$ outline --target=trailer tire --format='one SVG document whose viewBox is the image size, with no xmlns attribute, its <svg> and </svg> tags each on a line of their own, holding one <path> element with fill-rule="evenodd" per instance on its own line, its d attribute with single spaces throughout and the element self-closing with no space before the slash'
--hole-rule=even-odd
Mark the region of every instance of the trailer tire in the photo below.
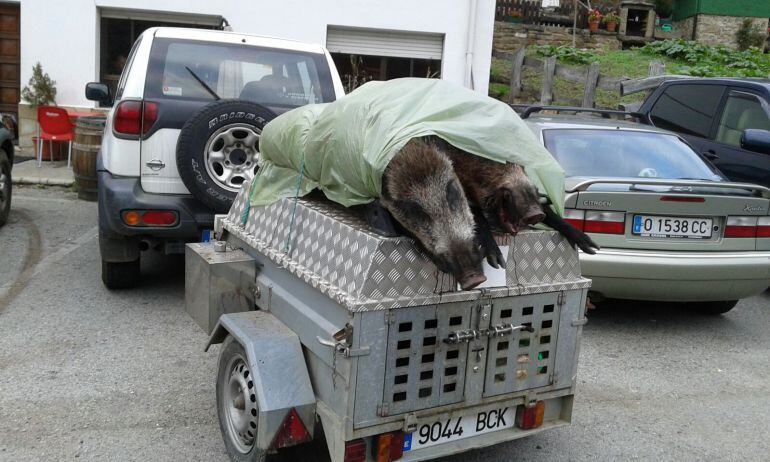
<svg viewBox="0 0 770 462">
<path fill-rule="evenodd" d="M 274 460 L 265 450 L 256 446 L 256 437 L 258 408 L 253 390 L 253 383 L 249 393 L 249 377 L 251 373 L 245 350 L 232 336 L 228 335 L 221 346 L 217 369 L 216 393 L 217 411 L 220 428 L 227 453 L 233 462 L 264 462 Z M 239 387 L 243 387 L 241 391 L 237 391 Z"/>
</svg>

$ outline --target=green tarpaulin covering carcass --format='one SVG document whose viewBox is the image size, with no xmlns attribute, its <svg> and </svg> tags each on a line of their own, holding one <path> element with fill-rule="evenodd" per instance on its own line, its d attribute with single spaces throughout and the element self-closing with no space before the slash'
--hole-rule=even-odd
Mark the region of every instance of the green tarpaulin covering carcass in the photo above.
<svg viewBox="0 0 770 462">
<path fill-rule="evenodd" d="M 562 169 L 513 110 L 506 104 L 449 82 L 434 79 L 406 78 L 382 82 L 370 82 L 332 103 L 304 106 L 285 113 L 268 123 L 260 139 L 261 167 L 251 186 L 250 205 L 266 205 L 284 197 L 303 196 L 318 187 L 326 197 L 345 206 L 366 204 L 380 197 L 382 175 L 392 157 L 412 138 L 435 135 L 459 149 L 494 161 L 520 164 L 541 192 L 548 195 L 557 212 L 562 214 L 564 199 L 564 174 Z"/>
</svg>

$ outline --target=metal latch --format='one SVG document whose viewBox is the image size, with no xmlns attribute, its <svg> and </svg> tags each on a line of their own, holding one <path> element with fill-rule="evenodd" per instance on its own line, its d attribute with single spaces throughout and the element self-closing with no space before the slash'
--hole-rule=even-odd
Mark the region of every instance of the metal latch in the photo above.
<svg viewBox="0 0 770 462">
<path fill-rule="evenodd" d="M 455 344 L 463 342 L 470 342 L 470 341 L 480 337 L 480 332 L 474 329 L 463 330 L 453 331 L 448 334 L 447 338 L 443 339 L 443 342 L 447 344 Z"/>
<path fill-rule="evenodd" d="M 473 340 L 478 339 L 483 336 L 494 337 L 500 337 L 509 335 L 516 331 L 534 332 L 534 328 L 529 324 L 516 325 L 512 324 L 500 324 L 498 325 L 492 326 L 488 329 L 473 329 L 459 330 L 450 332 L 443 342 L 447 344 L 457 344 L 463 342 L 467 343 Z"/>
<path fill-rule="evenodd" d="M 530 324 L 526 324 L 516 325 L 508 323 L 498 324 L 500 325 L 491 326 L 488 331 L 488 335 L 491 337 L 500 337 L 504 336 L 509 335 L 516 331 L 534 332 L 534 328 Z"/>
<path fill-rule="evenodd" d="M 330 347 L 334 349 L 336 353 L 348 358 L 352 357 L 365 356 L 370 354 L 370 347 L 368 346 L 363 347 L 354 349 L 352 348 L 344 342 L 339 342 L 331 340 L 326 340 L 317 335 L 317 341 L 322 345 Z"/>
</svg>

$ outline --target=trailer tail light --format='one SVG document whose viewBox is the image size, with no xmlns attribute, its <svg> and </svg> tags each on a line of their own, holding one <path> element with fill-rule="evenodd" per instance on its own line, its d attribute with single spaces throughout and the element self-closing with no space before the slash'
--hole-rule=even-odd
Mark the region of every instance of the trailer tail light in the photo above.
<svg viewBox="0 0 770 462">
<path fill-rule="evenodd" d="M 587 233 L 611 234 L 620 235 L 625 233 L 625 212 L 590 211 L 585 212 L 583 231 Z"/>
<path fill-rule="evenodd" d="M 376 462 L 391 462 L 399 460 L 403 456 L 404 436 L 403 431 L 396 431 L 394 432 L 386 433 L 376 436 L 376 443 L 373 447 L 373 456 Z"/>
<path fill-rule="evenodd" d="M 516 419 L 516 426 L 524 430 L 532 429 L 540 427 L 542 425 L 544 416 L 545 405 L 544 401 L 537 401 L 535 405 L 531 406 L 521 405 L 517 406 Z"/>
<path fill-rule="evenodd" d="M 125 224 L 132 227 L 172 227 L 178 225 L 178 215 L 176 211 L 160 210 L 147 211 L 143 210 L 128 210 L 122 212 L 122 219 Z"/>
<path fill-rule="evenodd" d="M 311 438 L 295 409 L 293 407 L 284 420 L 272 443 L 271 448 L 278 449 L 293 446 L 310 441 Z"/>
<path fill-rule="evenodd" d="M 157 119 L 158 115 L 158 108 L 157 103 L 131 100 L 120 102 L 115 111 L 115 116 L 113 122 L 113 128 L 116 133 L 124 135 L 138 136 L 143 135 L 150 131 Z"/>
<path fill-rule="evenodd" d="M 726 238 L 755 238 L 758 234 L 758 217 L 728 217 L 725 229 L 724 236 Z"/>
<path fill-rule="evenodd" d="M 358 439 L 356 440 L 348 441 L 345 445 L 344 458 L 344 462 L 365 462 L 366 458 L 366 443 L 364 439 Z"/>
</svg>

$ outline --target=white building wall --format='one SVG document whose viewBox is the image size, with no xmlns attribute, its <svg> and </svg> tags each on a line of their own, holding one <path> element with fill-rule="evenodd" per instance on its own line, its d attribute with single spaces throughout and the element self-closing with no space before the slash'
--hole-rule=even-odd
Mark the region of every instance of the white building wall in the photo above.
<svg viewBox="0 0 770 462">
<path fill-rule="evenodd" d="M 473 88 L 483 93 L 487 93 L 492 44 L 494 13 L 494 0 L 223 0 L 216 1 L 182 0 L 21 0 L 21 80 L 23 85 L 30 79 L 32 66 L 38 61 L 57 83 L 57 101 L 59 105 L 89 107 L 94 105 L 84 98 L 84 83 L 99 79 L 99 8 L 120 8 L 137 10 L 218 15 L 225 17 L 236 31 L 325 44 L 327 25 L 332 25 L 429 32 L 445 34 L 442 77 L 450 81 L 465 85 L 470 11 L 473 4 L 476 8 L 472 55 Z"/>
</svg>

